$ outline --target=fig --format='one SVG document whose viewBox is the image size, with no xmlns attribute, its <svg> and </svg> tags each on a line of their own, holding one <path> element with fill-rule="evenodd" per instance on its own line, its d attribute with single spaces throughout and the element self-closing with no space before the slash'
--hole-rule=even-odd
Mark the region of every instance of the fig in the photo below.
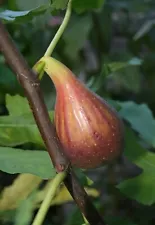
<svg viewBox="0 0 155 225">
<path fill-rule="evenodd" d="M 56 89 L 56 95 L 55 113 L 54 120 L 57 133 L 60 141 L 64 149 L 64 151 L 70 160 L 72 165 L 76 166 L 76 167 L 85 169 L 98 167 L 102 165 L 103 163 L 107 163 L 120 155 L 123 147 L 123 124 L 116 111 L 112 107 L 107 104 L 107 102 L 88 89 L 81 81 L 76 78 L 72 71 L 60 62 L 53 58 L 49 57 L 43 57 L 42 59 L 45 63 L 45 72 L 49 75 L 53 82 Z"/>
</svg>

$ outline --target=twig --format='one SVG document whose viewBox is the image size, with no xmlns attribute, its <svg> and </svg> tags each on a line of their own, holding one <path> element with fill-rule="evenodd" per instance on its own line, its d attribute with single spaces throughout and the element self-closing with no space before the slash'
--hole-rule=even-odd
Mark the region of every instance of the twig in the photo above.
<svg viewBox="0 0 155 225">
<path fill-rule="evenodd" d="M 72 0 L 69 0 L 67 6 L 66 13 L 62 23 L 59 28 L 51 42 L 48 47 L 44 55 L 45 56 L 50 56 L 54 50 L 57 44 L 64 32 L 69 22 L 71 16 L 72 6 Z M 39 64 L 38 66 L 38 62 L 34 65 L 33 70 L 38 73 L 38 78 L 41 80 L 44 74 L 44 67 L 43 63 L 42 65 Z"/>
<path fill-rule="evenodd" d="M 88 196 L 83 188 L 80 184 L 73 171 L 69 166 L 69 162 L 65 155 L 64 156 L 63 150 L 56 133 L 55 129 L 50 120 L 47 109 L 45 105 L 43 97 L 41 92 L 40 87 L 39 81 L 36 74 L 33 73 L 22 56 L 19 52 L 16 47 L 4 26 L 0 20 L 0 49 L 4 55 L 9 65 L 16 75 L 21 85 L 25 91 L 28 100 L 38 127 L 43 139 L 50 156 L 57 171 L 57 172 L 61 172 L 67 168 L 68 170 L 67 176 L 64 181 L 65 184 L 81 211 L 81 213 L 85 216 L 88 221 L 90 225 L 105 225 L 105 222 L 104 222 L 91 202 Z"/>
<path fill-rule="evenodd" d="M 66 175 L 66 172 L 62 172 L 58 174 L 57 174 L 54 179 L 50 181 L 50 183 L 47 194 L 46 194 L 45 198 L 42 203 L 40 209 L 39 209 L 37 214 L 32 224 L 33 225 L 42 225 L 43 222 L 45 218 L 47 212 L 50 206 L 52 200 L 55 196 L 58 189 L 60 185 L 63 181 Z"/>
<path fill-rule="evenodd" d="M 62 35 L 64 31 L 68 24 L 71 14 L 71 12 L 72 0 L 69 0 L 68 3 L 65 16 L 62 23 L 53 39 L 50 44 L 45 53 L 44 56 L 50 56 L 52 53 L 54 49 Z"/>
</svg>

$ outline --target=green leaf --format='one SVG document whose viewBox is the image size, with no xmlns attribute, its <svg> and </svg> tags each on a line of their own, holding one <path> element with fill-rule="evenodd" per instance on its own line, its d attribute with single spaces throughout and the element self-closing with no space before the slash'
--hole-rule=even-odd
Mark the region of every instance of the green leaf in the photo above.
<svg viewBox="0 0 155 225">
<path fill-rule="evenodd" d="M 40 177 L 44 179 L 54 178 L 55 174 L 55 170 L 53 166 L 49 156 L 47 152 L 43 151 L 36 151 L 24 150 L 6 147 L 0 147 L 0 170 L 4 171 L 4 172 L 12 174 L 21 173 L 28 173 L 39 176 Z"/>
<path fill-rule="evenodd" d="M 94 183 L 90 178 L 86 176 L 82 170 L 77 168 L 74 168 L 74 170 L 80 181 L 83 186 L 90 186 Z"/>
<path fill-rule="evenodd" d="M 134 57 L 135 58 L 132 58 L 126 62 L 113 62 L 106 65 L 109 67 L 110 72 L 115 72 L 123 68 L 126 68 L 128 66 L 138 66 L 142 64 L 142 60 L 138 58 Z"/>
<path fill-rule="evenodd" d="M 41 6 L 48 5 L 50 6 L 50 0 L 32 0 L 34 1 L 30 0 L 25 0 L 27 1 L 19 0 L 10 0 L 9 3 L 9 5 L 16 5 L 16 8 L 20 10 L 30 10 Z M 11 8 L 12 10 L 12 7 Z"/>
<path fill-rule="evenodd" d="M 34 201 L 31 195 L 30 197 L 29 197 L 21 202 L 20 206 L 17 208 L 15 216 L 15 225 L 29 225 L 31 221 L 33 214 L 34 207 L 33 206 L 33 201 Z"/>
<path fill-rule="evenodd" d="M 0 119 L 0 145 L 5 146 L 11 146 L 11 147 L 19 145 L 26 143 L 30 143 L 38 144 L 42 146 L 44 146 L 44 144 L 37 126 L 32 113 L 28 104 L 27 99 L 22 97 L 18 95 L 14 96 L 7 95 L 6 98 L 6 104 L 7 108 L 9 111 L 10 115 L 8 116 L 1 116 Z M 52 111 L 48 113 L 51 119 L 52 121 L 53 119 L 53 113 Z"/>
<path fill-rule="evenodd" d="M 134 57 L 129 60 L 125 62 L 117 62 L 107 63 L 103 64 L 102 72 L 104 76 L 107 76 L 118 71 L 130 66 L 137 66 L 141 65 L 143 61 L 140 59 L 136 57 Z"/>
<path fill-rule="evenodd" d="M 64 51 L 66 55 L 67 55 L 72 59 L 76 59 L 78 52 L 83 48 L 86 41 L 88 37 L 90 31 L 92 27 L 92 20 L 90 16 L 88 15 L 84 16 L 82 16 L 78 18 L 77 17 L 73 17 L 69 26 L 63 36 L 64 40 L 66 44 Z M 79 32 L 80 30 L 80 34 L 79 36 Z M 78 40 L 77 38 L 78 36 Z"/>
<path fill-rule="evenodd" d="M 140 92 L 141 84 L 141 76 L 140 72 L 139 67 L 134 66 L 131 66 L 127 67 L 123 69 L 119 72 L 116 72 L 113 77 L 116 81 L 117 82 L 119 83 L 120 87 L 132 92 L 136 93 Z"/>
<path fill-rule="evenodd" d="M 131 221 L 126 217 L 122 218 L 124 217 L 119 217 L 113 216 L 111 217 L 106 217 L 107 224 L 110 225 L 137 225 Z"/>
<path fill-rule="evenodd" d="M 6 106 L 8 110 L 10 115 L 18 116 L 19 114 L 19 116 L 26 113 L 31 113 L 31 110 L 29 105 L 27 99 L 18 95 L 12 96 L 7 94 L 6 97 Z"/>
<path fill-rule="evenodd" d="M 33 114 L 24 114 L 26 115 L 16 116 L 8 116 L 0 117 L 0 145 L 5 146 L 15 146 L 20 145 L 26 143 L 35 143 L 39 144 L 43 146 L 43 142 L 36 124 L 32 115 Z"/>
<path fill-rule="evenodd" d="M 52 7 L 58 10 L 58 9 L 62 9 L 62 10 L 66 8 L 68 1 L 69 0 L 53 0 L 52 3 L 53 1 L 52 6 Z"/>
<path fill-rule="evenodd" d="M 7 10 L 0 12 L 0 18 L 5 21 L 9 23 L 12 22 L 21 22 L 31 20 L 34 16 L 39 15 L 47 10 L 50 7 L 47 5 L 43 5 L 45 6 L 41 6 L 31 10 L 19 11 L 15 11 Z"/>
<path fill-rule="evenodd" d="M 137 139 L 134 133 L 130 129 L 126 129 L 125 136 L 125 145 L 126 143 L 125 150 L 125 154 L 128 159 L 139 167 L 143 169 L 143 172 L 139 175 L 134 178 L 129 179 L 122 182 L 118 185 L 117 186 L 121 191 L 122 192 L 130 198 L 134 199 L 141 203 L 146 205 L 150 205 L 154 203 L 155 201 L 155 154 L 144 149 L 137 141 Z"/>
<path fill-rule="evenodd" d="M 149 172 L 154 172 L 155 175 L 155 153 L 150 152 L 143 148 L 137 141 L 136 135 L 135 135 L 131 129 L 127 129 L 125 133 L 125 155 L 126 155 L 128 159 L 141 168 L 145 171 Z"/>
<path fill-rule="evenodd" d="M 5 224 L 6 223 L 7 224 L 8 223 L 9 224 L 10 222 L 11 224 L 14 219 L 15 215 L 15 210 L 9 210 L 7 211 L 0 211 L 0 214 L 1 222 Z"/>
<path fill-rule="evenodd" d="M 0 119 L 0 145 L 5 146 L 15 146 L 20 145 L 26 143 L 31 143 L 38 144 L 42 146 L 44 146 L 44 144 L 37 126 L 35 122 L 32 114 L 24 114 L 20 116 L 1 116 Z M 49 115 L 52 121 L 53 118 L 53 112 L 49 112 Z"/>
<path fill-rule="evenodd" d="M 35 175 L 27 173 L 22 173 L 22 174 L 17 175 L 12 184 L 6 187 L 5 187 L 1 193 L 0 204 L 0 211 L 3 211 L 12 210 L 19 207 L 20 204 L 23 200 L 28 198 L 34 190 L 36 190 L 42 182 L 42 179 L 39 177 Z M 20 196 L 19 194 L 20 192 Z"/>
<path fill-rule="evenodd" d="M 141 76 L 138 65 L 139 66 L 141 65 L 143 61 L 140 59 L 136 57 L 134 57 L 129 60 L 125 62 L 116 62 L 108 63 L 104 64 L 102 70 L 102 74 L 104 77 L 109 76 L 109 78 L 111 78 L 114 83 L 114 81 L 121 87 L 119 88 L 124 88 L 135 93 L 139 91 L 141 86 Z"/>
<path fill-rule="evenodd" d="M 123 103 L 119 102 L 119 105 L 122 107 L 120 111 L 119 112 L 120 116 L 131 124 L 132 128 L 140 134 L 140 135 L 146 142 L 154 147 L 155 147 L 155 120 L 153 116 L 151 111 L 146 104 L 141 104 L 139 105 L 133 102 L 125 102 Z"/>
<path fill-rule="evenodd" d="M 66 225 L 74 225 L 72 224 L 77 225 L 79 225 L 83 223 L 84 223 L 83 218 L 79 210 L 76 208 L 75 209 L 73 208 L 67 220 Z"/>
<path fill-rule="evenodd" d="M 103 3 L 104 5 L 105 0 L 73 0 L 73 8 L 77 11 L 75 12 L 81 13 L 88 10 L 96 9 L 102 7 Z"/>
<path fill-rule="evenodd" d="M 129 179 L 122 182 L 117 186 L 124 194 L 130 198 L 134 199 L 141 203 L 145 205 L 152 205 L 155 201 L 155 177 L 154 173 L 145 173 L 143 172 L 142 174 L 134 178 Z"/>
<path fill-rule="evenodd" d="M 2 91 L 6 92 L 10 92 L 8 93 L 15 91 L 17 92 L 17 89 L 21 88 L 20 87 L 16 78 L 13 73 L 8 67 L 3 64 L 0 64 L 0 88 L 2 93 Z"/>
<path fill-rule="evenodd" d="M 136 33 L 133 38 L 135 41 L 141 38 L 145 35 L 153 28 L 155 24 L 155 20 L 154 19 L 146 21 Z"/>
</svg>

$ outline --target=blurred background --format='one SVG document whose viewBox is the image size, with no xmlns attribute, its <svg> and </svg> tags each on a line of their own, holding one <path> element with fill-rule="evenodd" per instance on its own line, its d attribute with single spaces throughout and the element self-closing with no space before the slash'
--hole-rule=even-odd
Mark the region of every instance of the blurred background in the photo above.
<svg viewBox="0 0 155 225">
<path fill-rule="evenodd" d="M 74 0 L 73 5 L 73 11 L 71 19 L 66 31 L 54 51 L 53 56 L 69 67 L 89 88 L 108 101 L 118 110 L 127 128 L 125 146 L 125 154 L 113 164 L 94 170 L 84 172 L 77 170 L 80 181 L 87 188 L 92 200 L 109 225 L 155 225 L 155 219 L 155 171 L 154 167 L 155 163 L 154 149 L 155 145 L 155 122 L 154 118 L 155 108 L 155 0 L 99 0 L 95 2 L 87 0 Z M 48 7 L 50 0 L 7 0 L 0 0 L 0 15 L 17 46 L 31 67 L 41 58 L 61 23 L 65 13 L 63 0 L 56 0 L 52 2 L 52 8 Z M 33 175 L 23 173 L 14 175 L 0 171 L 0 225 L 30 225 L 44 196 L 49 182 Z M 19 136 L 11 142 L 4 140 L 4 135 L 8 128 L 8 123 L 13 123 L 9 115 L 21 110 L 24 94 L 12 72 L 9 68 L 2 54 L 0 54 L 0 116 L 0 147 L 8 146 L 25 150 L 45 150 L 43 144 L 33 143 L 28 139 L 22 142 Z M 79 211 L 64 187 L 62 187 L 50 208 L 43 225 L 80 225 L 84 223 Z M 44 75 L 41 85 L 46 103 L 50 112 L 54 109 L 55 97 L 55 89 L 49 77 Z M 22 15 L 19 11 L 25 12 Z"/>
</svg>

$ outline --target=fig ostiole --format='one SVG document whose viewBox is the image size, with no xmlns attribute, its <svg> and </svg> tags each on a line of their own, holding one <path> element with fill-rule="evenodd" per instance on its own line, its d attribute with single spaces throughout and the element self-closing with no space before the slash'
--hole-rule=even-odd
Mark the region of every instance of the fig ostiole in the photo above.
<svg viewBox="0 0 155 225">
<path fill-rule="evenodd" d="M 116 158 L 121 154 L 123 146 L 123 124 L 116 111 L 110 106 L 102 99 L 94 93 L 89 90 L 81 81 L 76 78 L 72 71 L 60 62 L 53 58 L 49 57 L 43 57 L 41 60 L 45 62 L 45 66 L 44 70 L 50 77 L 55 85 L 57 97 L 56 96 L 55 113 L 54 120 L 56 128 L 57 134 L 66 154 L 70 160 L 72 165 L 81 168 L 85 169 L 98 167 Z"/>
</svg>

